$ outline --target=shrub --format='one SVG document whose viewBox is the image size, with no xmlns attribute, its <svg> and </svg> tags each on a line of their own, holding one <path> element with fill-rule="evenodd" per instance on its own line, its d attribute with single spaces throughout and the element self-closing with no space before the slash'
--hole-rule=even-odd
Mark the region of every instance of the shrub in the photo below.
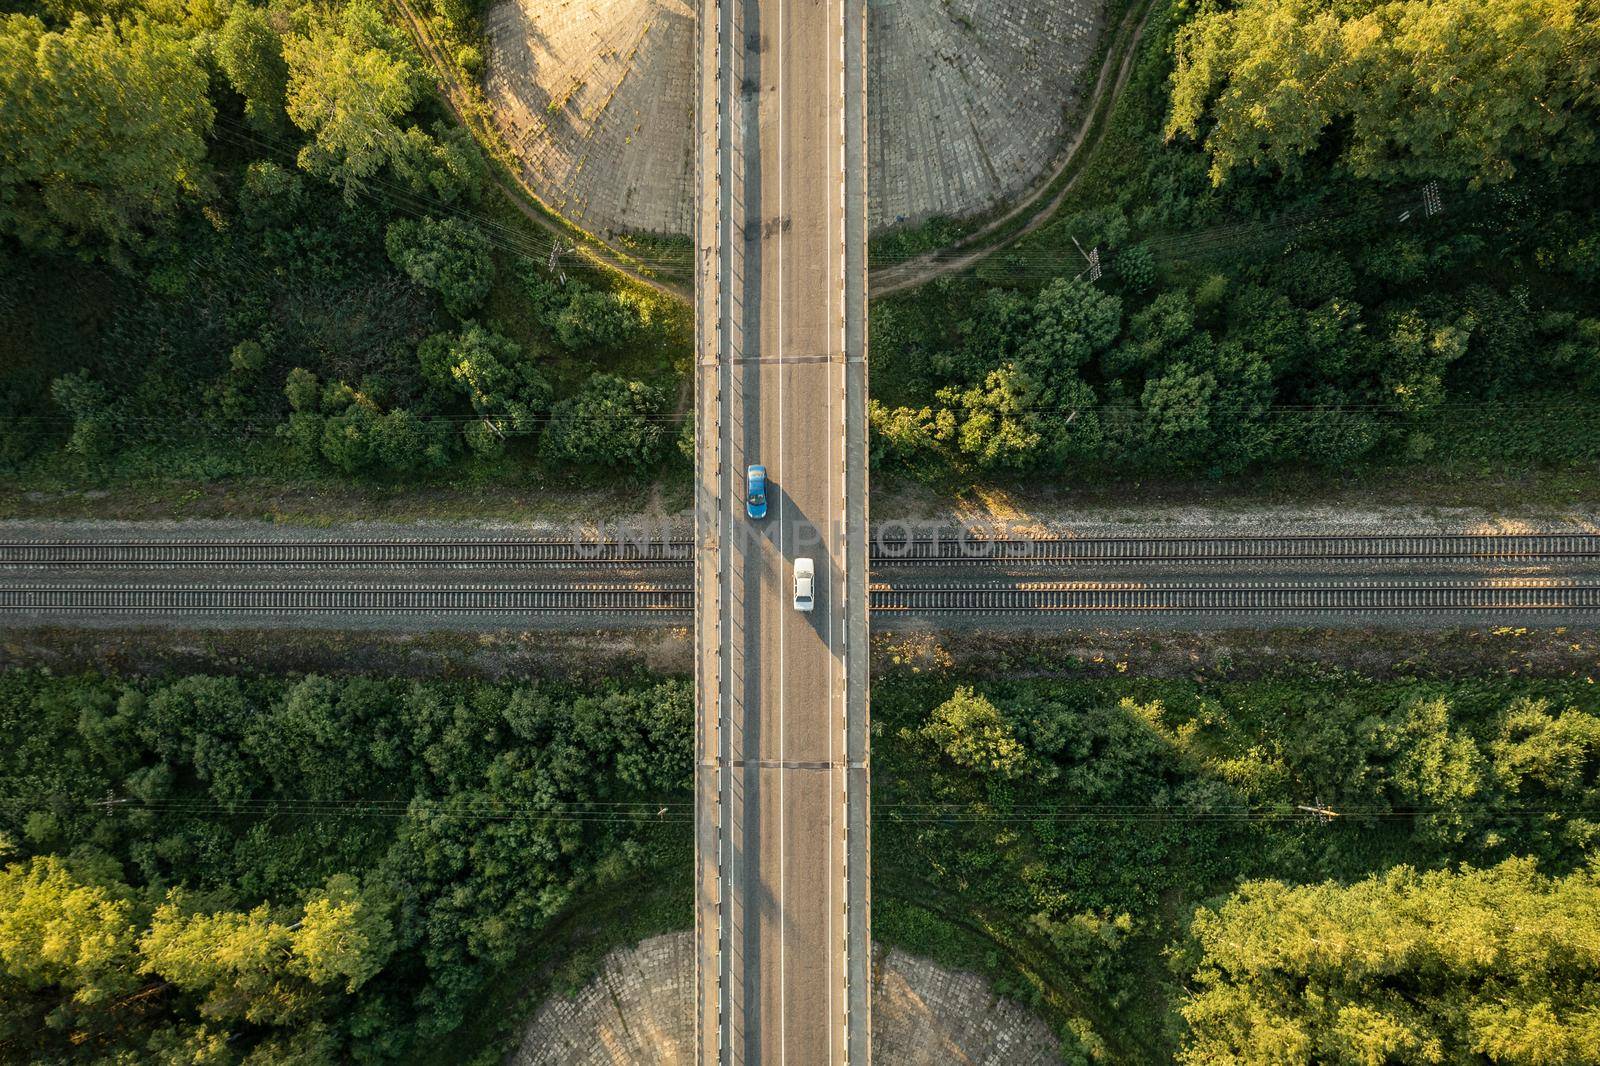
<svg viewBox="0 0 1600 1066">
<path fill-rule="evenodd" d="M 488 294 L 494 281 L 494 268 L 487 242 L 476 229 L 455 219 L 436 220 L 426 218 L 417 220 L 403 219 L 389 223 L 385 244 L 390 258 L 415 282 L 438 293 L 447 311 L 460 319 L 479 307 Z"/>
<path fill-rule="evenodd" d="M 666 433 L 661 415 L 664 401 L 660 391 L 646 384 L 600 373 L 590 378 L 578 395 L 555 404 L 540 450 L 547 463 L 572 464 L 639 476 L 652 469 L 660 460 Z"/>
</svg>

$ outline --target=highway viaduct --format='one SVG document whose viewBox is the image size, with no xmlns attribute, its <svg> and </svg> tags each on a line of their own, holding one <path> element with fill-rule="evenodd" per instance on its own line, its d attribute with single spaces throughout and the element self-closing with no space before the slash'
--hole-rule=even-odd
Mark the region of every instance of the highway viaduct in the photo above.
<svg viewBox="0 0 1600 1066">
<path fill-rule="evenodd" d="M 870 1055 L 869 810 L 867 630 L 865 0 L 700 0 L 697 123 L 696 801 L 697 1051 L 699 1063 L 866 1063 Z M 802 556 L 816 561 L 816 609 L 802 613 L 793 607 L 793 562 Z M 759 463 L 769 472 L 768 514 L 759 521 L 745 514 L 746 466 Z"/>
</svg>

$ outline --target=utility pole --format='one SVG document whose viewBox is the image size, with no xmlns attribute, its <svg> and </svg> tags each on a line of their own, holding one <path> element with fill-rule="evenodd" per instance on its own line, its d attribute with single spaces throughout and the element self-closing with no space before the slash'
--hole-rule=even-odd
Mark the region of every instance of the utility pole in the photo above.
<svg viewBox="0 0 1600 1066">
<path fill-rule="evenodd" d="M 1322 824 L 1326 824 L 1335 818 L 1340 817 L 1339 813 L 1323 805 L 1318 801 L 1314 801 L 1312 805 L 1297 804 L 1296 809 L 1310 814 Z"/>
<path fill-rule="evenodd" d="M 1102 270 L 1100 262 L 1098 245 L 1086 253 L 1074 235 L 1073 242 L 1085 259 L 1088 265 L 1085 271 L 1081 272 L 1077 277 L 1082 277 L 1087 274 L 1091 282 L 1098 282 L 1102 276 Z"/>
<path fill-rule="evenodd" d="M 567 278 L 564 270 L 558 270 L 558 261 L 561 256 L 576 249 L 575 245 L 568 245 L 564 247 L 564 242 L 559 238 L 553 238 L 550 253 L 547 263 L 547 270 L 559 277 L 560 284 L 565 285 Z"/>
</svg>

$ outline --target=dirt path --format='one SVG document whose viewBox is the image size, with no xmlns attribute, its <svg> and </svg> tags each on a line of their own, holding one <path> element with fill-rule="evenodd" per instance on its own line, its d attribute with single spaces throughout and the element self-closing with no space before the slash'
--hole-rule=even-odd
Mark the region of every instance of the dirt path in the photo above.
<svg viewBox="0 0 1600 1066">
<path fill-rule="evenodd" d="M 560 239 L 573 242 L 576 251 L 598 267 L 620 273 L 636 283 L 647 286 L 667 296 L 686 301 L 693 300 L 692 288 L 650 276 L 634 266 L 611 246 L 580 229 L 554 221 L 547 212 L 534 208 L 527 199 L 538 201 L 537 195 L 517 180 L 514 187 L 497 174 L 491 182 L 520 213 L 540 228 Z M 456 76 L 454 69 L 444 58 L 430 31 L 406 0 L 392 0 L 395 10 L 403 20 L 415 43 L 433 69 L 436 82 L 454 119 L 477 136 L 474 124 L 468 117 L 471 111 L 472 97 Z"/>
<path fill-rule="evenodd" d="M 1074 187 L 1081 171 L 1056 189 L 1056 183 L 1085 153 L 1094 151 L 1103 141 L 1115 103 L 1126 85 L 1153 6 L 1152 0 L 1146 0 L 1130 10 L 1118 28 L 1113 44 L 1120 38 L 1126 42 L 1122 50 L 1109 46 L 1086 111 L 1086 116 L 1049 178 L 1010 210 L 954 244 L 872 272 L 869 278 L 870 294 L 875 298 L 912 289 L 936 278 L 964 270 L 1031 233 L 1051 218 Z M 1013 232 L 1004 232 L 1018 217 L 1034 212 L 1025 224 Z"/>
</svg>

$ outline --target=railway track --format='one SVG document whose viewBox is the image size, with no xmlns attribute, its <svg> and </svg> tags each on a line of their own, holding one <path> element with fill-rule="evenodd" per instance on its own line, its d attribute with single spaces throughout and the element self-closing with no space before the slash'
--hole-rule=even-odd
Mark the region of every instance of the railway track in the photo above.
<svg viewBox="0 0 1600 1066">
<path fill-rule="evenodd" d="M 1041 564 L 1045 565 L 1147 563 L 1374 562 L 1531 562 L 1600 559 L 1600 534 L 1568 533 L 1561 534 L 1362 536 L 1083 538 L 963 538 L 875 540 L 873 561 L 876 566 L 975 564 Z"/>
<path fill-rule="evenodd" d="M 1600 533 L 1373 536 L 1087 538 L 925 538 L 880 536 L 874 539 L 872 562 L 878 568 L 953 566 L 1056 566 L 1143 563 L 1407 562 L 1479 562 L 1524 563 L 1600 560 Z M 673 539 L 608 540 L 326 540 L 144 540 L 0 541 L 0 570 L 394 567 L 565 568 L 687 567 L 692 558 L 692 541 Z"/>
<path fill-rule="evenodd" d="M 0 542 L 0 569 L 251 567 L 416 567 L 633 566 L 672 564 L 687 567 L 693 546 L 688 540 L 580 541 L 568 540 L 262 540 L 18 541 Z"/>
<path fill-rule="evenodd" d="M 880 616 L 1273 614 L 1284 615 L 1425 613 L 1600 614 L 1600 583 L 1550 579 L 1376 581 L 1343 580 L 1192 582 L 919 582 L 875 583 L 870 589 L 872 613 Z M 690 583 L 437 584 L 283 583 L 207 585 L 172 584 L 28 584 L 0 586 L 0 615 L 172 616 L 469 615 L 510 619 L 552 615 L 687 615 L 694 606 Z"/>
<path fill-rule="evenodd" d="M 872 585 L 872 613 L 901 615 L 1086 613 L 1195 615 L 1255 613 L 1298 615 L 1366 613 L 1600 612 L 1600 583 L 1503 579 L 1478 581 L 1337 581 L 1200 583 L 1196 582 L 1139 583 L 1087 582 Z"/>
<path fill-rule="evenodd" d="M 570 614 L 686 615 L 693 609 L 691 584 L 570 584 L 394 585 L 266 583 L 251 585 L 114 584 L 94 585 L 0 585 L 0 612 L 13 614 L 142 615 L 350 615 L 477 614 L 509 617 Z"/>
</svg>

